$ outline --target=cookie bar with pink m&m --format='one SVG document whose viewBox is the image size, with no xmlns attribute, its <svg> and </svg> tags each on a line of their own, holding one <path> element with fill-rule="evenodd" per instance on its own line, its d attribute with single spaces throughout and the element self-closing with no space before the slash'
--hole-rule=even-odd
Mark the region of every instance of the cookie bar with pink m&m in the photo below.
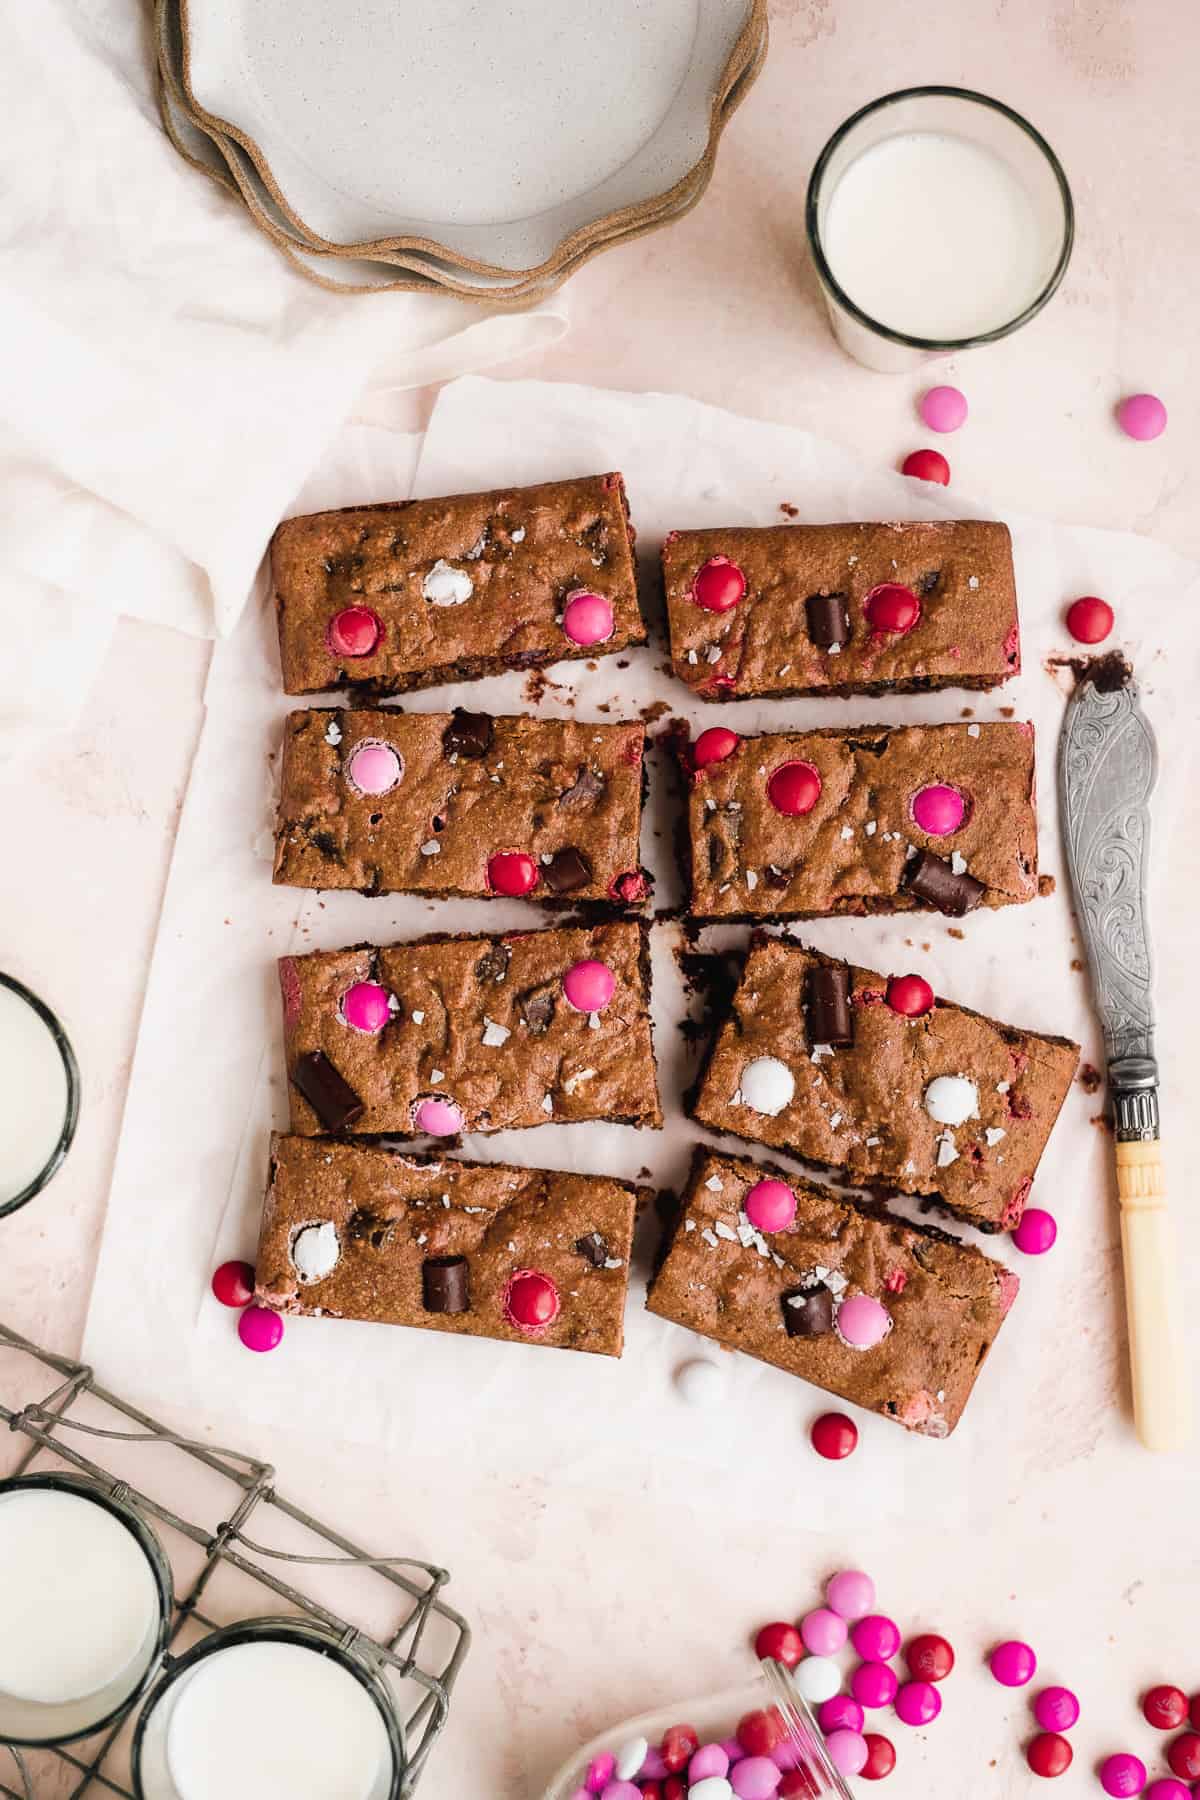
<svg viewBox="0 0 1200 1800">
<path fill-rule="evenodd" d="M 944 1438 L 953 1430 L 1019 1286 L 1018 1277 L 979 1251 L 931 1228 L 909 1224 L 767 1165 L 697 1148 L 681 1205 L 646 1295 L 648 1310 L 795 1375 L 925 1435 Z"/>
<path fill-rule="evenodd" d="M 1019 1225 L 1031 1183 L 1079 1062 L 1079 1047 L 1067 1039 L 1013 1028 L 936 997 L 921 977 L 887 977 L 756 932 L 728 1020 L 721 1026 L 694 1101 L 694 1117 L 714 1129 L 777 1148 L 812 1164 L 837 1170 L 858 1185 L 882 1186 L 935 1199 L 949 1211 L 986 1232 Z"/>
<path fill-rule="evenodd" d="M 811 694 L 867 694 L 951 687 L 992 689 L 1020 671 L 1019 629 L 1010 533 L 1005 525 L 987 521 L 738 527 L 670 532 L 662 556 L 673 671 L 702 698 L 716 700 Z"/>
<path fill-rule="evenodd" d="M 356 685 L 377 694 L 397 693 L 575 658 L 615 653 L 647 641 L 637 597 L 632 531 L 622 476 L 612 473 L 528 487 L 344 509 L 287 520 L 272 538 L 271 561 L 285 692 L 303 694 Z"/>
</svg>

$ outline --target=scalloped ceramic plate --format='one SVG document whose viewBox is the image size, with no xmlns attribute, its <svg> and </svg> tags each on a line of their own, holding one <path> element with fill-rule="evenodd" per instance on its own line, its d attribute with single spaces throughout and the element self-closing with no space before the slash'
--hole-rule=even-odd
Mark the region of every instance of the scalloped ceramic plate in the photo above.
<svg viewBox="0 0 1200 1800">
<path fill-rule="evenodd" d="M 610 237 L 626 215 L 632 227 L 649 221 L 637 215 L 670 209 L 673 190 L 711 156 L 718 104 L 730 64 L 762 28 L 762 0 L 611 0 L 602 8 L 587 0 L 473 0 L 355 0 L 334 8 L 326 0 L 182 0 L 183 89 L 197 122 L 240 144 L 284 217 L 315 246 L 358 251 L 420 249 L 483 273 L 526 276 L 575 253 L 592 235 Z"/>
</svg>

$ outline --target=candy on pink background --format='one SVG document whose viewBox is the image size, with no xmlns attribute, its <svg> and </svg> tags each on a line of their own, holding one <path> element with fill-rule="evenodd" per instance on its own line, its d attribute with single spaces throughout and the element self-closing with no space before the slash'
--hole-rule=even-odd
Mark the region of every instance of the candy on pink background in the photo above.
<svg viewBox="0 0 1200 1800">
<path fill-rule="evenodd" d="M 599 644 L 611 638 L 615 629 L 615 614 L 611 603 L 607 598 L 592 591 L 578 590 L 568 597 L 562 616 L 562 627 L 564 634 L 574 645 L 586 647 Z"/>
<path fill-rule="evenodd" d="M 920 600 L 913 590 L 902 584 L 889 582 L 880 584 L 870 590 L 864 599 L 864 614 L 873 631 L 903 636 L 916 625 L 921 615 Z"/>
<path fill-rule="evenodd" d="M 871 1614 L 863 1617 L 853 1626 L 850 1636 L 855 1649 L 865 1662 L 889 1662 L 900 1648 L 901 1634 L 895 1622 L 885 1615 Z"/>
<path fill-rule="evenodd" d="M 1130 1800 L 1130 1797 L 1140 1795 L 1146 1784 L 1147 1769 L 1140 1759 L 1129 1753 L 1118 1753 L 1107 1758 L 1100 1766 L 1099 1779 L 1104 1792 L 1116 1800 Z"/>
<path fill-rule="evenodd" d="M 922 832 L 932 836 L 944 836 L 953 834 L 961 827 L 967 810 L 964 796 L 955 788 L 946 784 L 930 784 L 919 790 L 913 797 L 911 804 L 912 818 Z"/>
<path fill-rule="evenodd" d="M 591 1793 L 601 1793 L 606 1785 L 615 1777 L 616 1759 L 612 1752 L 602 1752 L 591 1761 L 585 1779 L 585 1785 Z"/>
<path fill-rule="evenodd" d="M 648 1745 L 639 1767 L 635 1772 L 638 1780 L 653 1779 L 660 1779 L 666 1776 L 670 1771 L 658 1747 Z"/>
<path fill-rule="evenodd" d="M 790 1733 L 775 1744 L 770 1753 L 778 1768 L 785 1773 L 800 1767 L 802 1759 L 802 1752 Z"/>
<path fill-rule="evenodd" d="M 746 1751 L 739 1742 L 736 1735 L 721 1741 L 721 1747 L 725 1752 L 731 1765 L 746 1755 Z"/>
<path fill-rule="evenodd" d="M 250 1305 L 242 1312 L 238 1321 L 238 1336 L 246 1348 L 259 1353 L 266 1353 L 277 1347 L 284 1333 L 284 1324 L 279 1314 L 257 1305 Z"/>
<path fill-rule="evenodd" d="M 942 485 L 948 485 L 950 480 L 950 467 L 947 460 L 941 453 L 931 449 L 923 448 L 908 454 L 901 466 L 901 474 Z"/>
<path fill-rule="evenodd" d="M 850 1685 L 853 1696 L 867 1709 L 875 1709 L 892 1705 L 899 1687 L 898 1679 L 893 1670 L 884 1662 L 865 1661 L 854 1670 L 850 1679 Z"/>
<path fill-rule="evenodd" d="M 826 1740 L 825 1747 L 830 1759 L 839 1773 L 851 1777 L 860 1773 L 868 1758 L 868 1747 L 864 1738 L 860 1733 L 847 1729 L 839 1729 L 830 1734 Z"/>
<path fill-rule="evenodd" d="M 915 1727 L 927 1724 L 939 1715 L 942 1705 L 941 1696 L 936 1686 L 924 1681 L 912 1681 L 899 1686 L 894 1703 L 897 1715 L 904 1723 Z"/>
<path fill-rule="evenodd" d="M 1183 1691 L 1174 1685 L 1159 1684 L 1149 1690 L 1142 1699 L 1142 1712 L 1147 1721 L 1157 1729 L 1165 1731 L 1177 1729 L 1188 1716 L 1188 1700 Z"/>
<path fill-rule="evenodd" d="M 692 747 L 692 761 L 695 768 L 700 769 L 729 758 L 739 747 L 740 739 L 737 733 L 725 726 L 714 726 L 702 731 Z"/>
<path fill-rule="evenodd" d="M 332 617 L 326 631 L 327 648 L 337 657 L 361 657 L 369 655 L 374 651 L 383 635 L 382 623 L 376 614 L 367 607 L 352 606 L 341 610 Z"/>
<path fill-rule="evenodd" d="M 770 1800 L 780 1785 L 782 1772 L 770 1756 L 748 1756 L 733 1765 L 728 1778 L 734 1793 L 741 1800 Z"/>
<path fill-rule="evenodd" d="M 920 400 L 919 410 L 922 420 L 930 429 L 942 434 L 950 433 L 962 427 L 968 415 L 968 405 L 965 395 L 956 387 L 949 385 L 940 385 L 927 390 Z"/>
<path fill-rule="evenodd" d="M 416 1102 L 413 1112 L 413 1122 L 416 1129 L 425 1134 L 442 1137 L 456 1134 L 463 1129 L 465 1118 L 461 1109 L 453 1100 L 436 1097 L 429 1097 Z"/>
<path fill-rule="evenodd" d="M 905 1659 L 911 1675 L 915 1681 L 936 1682 L 946 1679 L 954 1668 L 955 1660 L 953 1648 L 943 1636 L 933 1633 L 925 1633 L 912 1638 L 905 1648 Z"/>
<path fill-rule="evenodd" d="M 699 1736 L 692 1726 L 678 1722 L 664 1732 L 660 1748 L 662 1758 L 669 1772 L 678 1773 L 686 1767 L 691 1757 L 700 1746 Z"/>
<path fill-rule="evenodd" d="M 746 592 L 746 578 L 741 568 L 725 556 L 717 556 L 708 560 L 695 575 L 691 592 L 693 601 L 706 610 L 721 613 L 729 610 L 738 604 Z"/>
<path fill-rule="evenodd" d="M 1052 1249 L 1057 1237 L 1057 1225 L 1053 1215 L 1043 1208 L 1026 1208 L 1019 1224 L 1012 1233 L 1012 1240 L 1017 1249 L 1028 1255 L 1041 1255 Z"/>
<path fill-rule="evenodd" d="M 863 1706 L 850 1695 L 839 1694 L 824 1703 L 819 1710 L 819 1722 L 822 1730 L 826 1735 L 840 1728 L 861 1733 L 865 1717 Z"/>
<path fill-rule="evenodd" d="M 1200 1734 L 1189 1730 L 1176 1738 L 1167 1749 L 1166 1758 L 1172 1773 L 1178 1778 L 1193 1781 L 1200 1779 Z"/>
<path fill-rule="evenodd" d="M 601 1791 L 601 1800 L 642 1800 L 640 1789 L 631 1781 L 622 1779 L 613 1779 Z"/>
<path fill-rule="evenodd" d="M 1076 641 L 1087 644 L 1094 644 L 1102 641 L 1111 633 L 1116 619 L 1112 607 L 1104 600 L 1096 596 L 1083 596 L 1072 603 L 1066 613 L 1067 628 Z"/>
<path fill-rule="evenodd" d="M 339 1009 L 343 1021 L 354 1029 L 365 1034 L 375 1034 L 388 1023 L 391 1016 L 388 990 L 378 983 L 363 981 L 354 984 L 342 994 Z"/>
<path fill-rule="evenodd" d="M 1118 423 L 1127 436 L 1140 441 L 1148 441 L 1158 438 L 1166 428 L 1168 417 L 1164 403 L 1155 395 L 1148 393 L 1138 393 L 1126 397 L 1119 403 L 1116 414 Z"/>
<path fill-rule="evenodd" d="M 603 1011 L 609 1004 L 615 991 L 616 979 L 612 970 L 602 961 L 589 959 L 578 962 L 568 969 L 563 979 L 563 992 L 569 1004 L 578 1011 L 586 1014 Z"/>
<path fill-rule="evenodd" d="M 886 1001 L 891 1010 L 903 1016 L 913 1018 L 922 1016 L 932 1009 L 934 1002 L 934 993 L 929 983 L 917 974 L 890 978 L 886 992 Z"/>
<path fill-rule="evenodd" d="M 876 1600 L 875 1584 L 868 1574 L 858 1570 L 846 1570 L 835 1573 L 828 1581 L 825 1592 L 828 1605 L 835 1612 L 848 1621 L 858 1620 L 871 1612 Z"/>
<path fill-rule="evenodd" d="M 886 1309 L 875 1299 L 866 1295 L 855 1295 L 839 1304 L 836 1316 L 836 1331 L 846 1343 L 857 1349 L 869 1349 L 879 1344 L 891 1329 L 892 1321 Z"/>
<path fill-rule="evenodd" d="M 831 1658 L 810 1654 L 798 1666 L 794 1672 L 793 1679 L 797 1690 L 810 1706 L 817 1707 L 835 1695 L 842 1688 L 842 1676 L 837 1664 Z"/>
<path fill-rule="evenodd" d="M 801 1637 L 807 1650 L 814 1655 L 831 1656 L 841 1650 L 847 1641 L 848 1629 L 845 1620 L 831 1609 L 818 1608 L 805 1615 L 800 1624 Z"/>
<path fill-rule="evenodd" d="M 397 786 L 403 776 L 403 760 L 391 745 L 376 740 L 365 740 L 353 748 L 346 762 L 346 773 L 349 785 L 361 795 L 380 796 L 389 792 Z"/>
<path fill-rule="evenodd" d="M 1019 1640 L 1008 1640 L 997 1646 L 990 1655 L 989 1664 L 992 1675 L 1000 1684 L 1011 1687 L 1025 1686 L 1036 1672 L 1037 1662 L 1036 1655 L 1029 1645 Z"/>
<path fill-rule="evenodd" d="M 505 1287 L 502 1302 L 505 1315 L 514 1326 L 529 1333 L 538 1334 L 545 1330 L 558 1315 L 561 1305 L 556 1285 L 550 1276 L 535 1270 L 518 1270 L 510 1277 Z"/>
<path fill-rule="evenodd" d="M 843 1460 L 852 1454 L 857 1447 L 859 1435 L 857 1426 L 844 1414 L 832 1412 L 820 1415 L 813 1423 L 810 1429 L 810 1439 L 816 1452 L 826 1460 Z"/>
<path fill-rule="evenodd" d="M 766 1178 L 754 1184 L 747 1192 L 743 1201 L 743 1209 L 751 1224 L 761 1232 L 775 1232 L 788 1229 L 795 1220 L 797 1204 L 794 1192 L 786 1183 L 774 1178 Z"/>
<path fill-rule="evenodd" d="M 220 1303 L 230 1308 L 242 1308 L 250 1304 L 254 1296 L 255 1272 L 252 1265 L 244 1261 L 232 1260 L 222 1264 L 215 1270 L 211 1280 L 212 1292 Z"/>
<path fill-rule="evenodd" d="M 1033 1704 L 1034 1717 L 1046 1732 L 1059 1733 L 1072 1729 L 1080 1715 L 1080 1707 L 1078 1699 L 1072 1690 L 1060 1685 L 1052 1685 L 1042 1690 L 1036 1697 Z"/>
<path fill-rule="evenodd" d="M 1073 1760 L 1073 1751 L 1069 1742 L 1057 1732 L 1045 1731 L 1034 1737 L 1026 1748 L 1026 1760 L 1033 1773 L 1043 1778 L 1055 1778 L 1066 1772 Z"/>
<path fill-rule="evenodd" d="M 1143 1800 L 1191 1800 L 1193 1790 L 1184 1783 L 1173 1777 L 1166 1777 L 1154 1780 L 1145 1791 Z"/>
<path fill-rule="evenodd" d="M 863 1778 L 869 1780 L 880 1780 L 891 1774 L 895 1767 L 896 1755 L 894 1747 L 888 1737 L 875 1733 L 867 1733 L 864 1738 L 868 1748 L 868 1759 L 861 1773 Z"/>
<path fill-rule="evenodd" d="M 538 868 L 533 858 L 526 853 L 515 851 L 503 851 L 492 854 L 487 863 L 487 884 L 494 892 L 509 897 L 522 897 L 532 891 L 539 879 Z"/>
<path fill-rule="evenodd" d="M 711 1743 L 703 1746 L 695 1752 L 688 1765 L 688 1782 L 694 1783 L 706 1777 L 727 1775 L 730 1767 L 730 1758 L 720 1743 Z"/>
<path fill-rule="evenodd" d="M 799 1630 L 790 1623 L 780 1621 L 771 1623 L 760 1629 L 755 1640 L 755 1652 L 760 1658 L 777 1661 L 789 1668 L 795 1667 L 802 1657 L 804 1648 Z"/>
<path fill-rule="evenodd" d="M 822 790 L 821 776 L 813 764 L 799 760 L 795 760 L 779 765 L 767 779 L 767 793 L 772 806 L 784 816 L 802 816 L 808 814 L 816 805 Z"/>
</svg>

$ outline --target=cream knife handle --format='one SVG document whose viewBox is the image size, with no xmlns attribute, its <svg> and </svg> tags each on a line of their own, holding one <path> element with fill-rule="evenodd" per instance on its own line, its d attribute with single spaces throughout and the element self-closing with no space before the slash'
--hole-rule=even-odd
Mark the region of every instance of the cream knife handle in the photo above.
<svg viewBox="0 0 1200 1800">
<path fill-rule="evenodd" d="M 1190 1441 L 1192 1430 L 1191 1384 L 1186 1349 L 1180 1328 L 1175 1240 L 1168 1208 L 1160 1141 L 1156 1138 L 1115 1143 L 1135 1423 L 1141 1442 L 1153 1452 L 1180 1449 Z"/>
</svg>

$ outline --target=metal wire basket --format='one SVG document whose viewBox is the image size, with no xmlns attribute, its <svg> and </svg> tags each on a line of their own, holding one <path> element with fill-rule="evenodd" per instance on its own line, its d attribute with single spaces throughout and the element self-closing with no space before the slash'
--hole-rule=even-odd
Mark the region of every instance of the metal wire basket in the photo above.
<svg viewBox="0 0 1200 1800">
<path fill-rule="evenodd" d="M 153 1527 L 173 1567 L 174 1595 L 164 1675 L 173 1667 L 172 1648 L 190 1648 L 213 1631 L 261 1613 L 294 1614 L 337 1634 L 342 1646 L 373 1662 L 386 1683 L 403 1751 L 403 1796 L 411 1796 L 448 1714 L 451 1692 L 470 1644 L 469 1625 L 441 1596 L 449 1572 L 417 1559 L 374 1555 L 277 1493 L 273 1467 L 245 1453 L 184 1438 L 99 1385 L 89 1367 L 49 1352 L 0 1324 L 0 1421 L 22 1440 L 8 1476 L 65 1466 L 93 1479 L 108 1494 L 132 1507 Z M 117 1722 L 88 1740 L 30 1752 L 0 1742 L 0 1763 L 10 1757 L 19 1787 L 0 1779 L 0 1795 L 27 1800 L 46 1794 L 64 1800 L 92 1791 L 134 1798 L 129 1779 L 131 1738 L 142 1703 L 135 1702 Z M 311 1585 L 336 1587 L 328 1602 L 283 1580 L 279 1567 L 306 1566 Z M 76 1447 L 103 1442 L 106 1468 Z M 187 1512 L 164 1498 L 181 1487 L 188 1492 Z"/>
</svg>

